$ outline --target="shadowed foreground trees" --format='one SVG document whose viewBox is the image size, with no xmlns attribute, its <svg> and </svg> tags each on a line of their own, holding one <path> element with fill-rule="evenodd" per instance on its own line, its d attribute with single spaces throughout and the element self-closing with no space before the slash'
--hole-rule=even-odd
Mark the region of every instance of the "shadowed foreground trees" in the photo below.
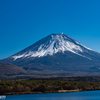
<svg viewBox="0 0 100 100">
<path fill-rule="evenodd" d="M 45 93 L 54 92 L 58 92 L 60 90 L 70 90 L 68 91 L 73 90 L 83 91 L 92 90 L 100 90 L 100 82 L 79 82 L 69 81 L 53 80 L 26 80 L 22 81 L 0 81 L 0 95 L 7 94 L 18 94 L 33 93 Z"/>
</svg>

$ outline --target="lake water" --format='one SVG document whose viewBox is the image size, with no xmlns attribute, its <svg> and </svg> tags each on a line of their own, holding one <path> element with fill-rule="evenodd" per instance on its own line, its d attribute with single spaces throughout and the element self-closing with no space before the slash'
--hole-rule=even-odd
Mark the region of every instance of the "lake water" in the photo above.
<svg viewBox="0 0 100 100">
<path fill-rule="evenodd" d="M 51 93 L 37 94 L 32 94 L 18 95 L 12 95 L 6 96 L 5 100 L 100 100 L 100 91 L 87 91 L 83 92 L 74 92 L 60 93 Z"/>
</svg>

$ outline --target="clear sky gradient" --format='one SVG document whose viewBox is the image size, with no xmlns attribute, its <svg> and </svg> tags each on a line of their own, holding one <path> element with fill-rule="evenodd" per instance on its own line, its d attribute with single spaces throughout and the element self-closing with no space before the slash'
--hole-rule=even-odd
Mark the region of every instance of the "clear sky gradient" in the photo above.
<svg viewBox="0 0 100 100">
<path fill-rule="evenodd" d="M 0 59 L 2 59 L 10 56 L 18 52 L 34 43 L 44 37 L 53 33 L 64 33 L 81 43 L 90 48 L 100 53 L 100 0 L 0 0 Z"/>
</svg>

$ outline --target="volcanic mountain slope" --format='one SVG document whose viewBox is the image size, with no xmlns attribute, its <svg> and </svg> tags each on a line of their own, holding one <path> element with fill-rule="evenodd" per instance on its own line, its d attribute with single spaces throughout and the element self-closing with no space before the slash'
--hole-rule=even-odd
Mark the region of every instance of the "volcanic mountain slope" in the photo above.
<svg viewBox="0 0 100 100">
<path fill-rule="evenodd" d="M 56 74 L 72 72 L 74 73 L 77 72 L 99 72 L 100 70 L 100 53 L 98 53 L 83 45 L 75 40 L 71 38 L 65 34 L 52 34 L 40 40 L 32 45 L 21 51 L 8 58 L 1 60 L 1 62 L 8 62 L 16 65 L 23 68 L 31 73 L 51 74 L 52 73 Z"/>
</svg>

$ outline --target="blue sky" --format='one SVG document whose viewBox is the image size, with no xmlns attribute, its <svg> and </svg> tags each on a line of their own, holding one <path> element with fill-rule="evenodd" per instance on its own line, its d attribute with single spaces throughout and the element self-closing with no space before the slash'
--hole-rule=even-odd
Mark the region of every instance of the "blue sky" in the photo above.
<svg viewBox="0 0 100 100">
<path fill-rule="evenodd" d="M 60 33 L 62 32 L 66 34 L 79 42 L 92 49 L 100 53 L 100 6 L 100 0 L 0 0 L 0 59 L 2 59 L 10 56 L 18 52 L 34 43 L 44 37 L 50 34 L 55 33 Z"/>
</svg>

